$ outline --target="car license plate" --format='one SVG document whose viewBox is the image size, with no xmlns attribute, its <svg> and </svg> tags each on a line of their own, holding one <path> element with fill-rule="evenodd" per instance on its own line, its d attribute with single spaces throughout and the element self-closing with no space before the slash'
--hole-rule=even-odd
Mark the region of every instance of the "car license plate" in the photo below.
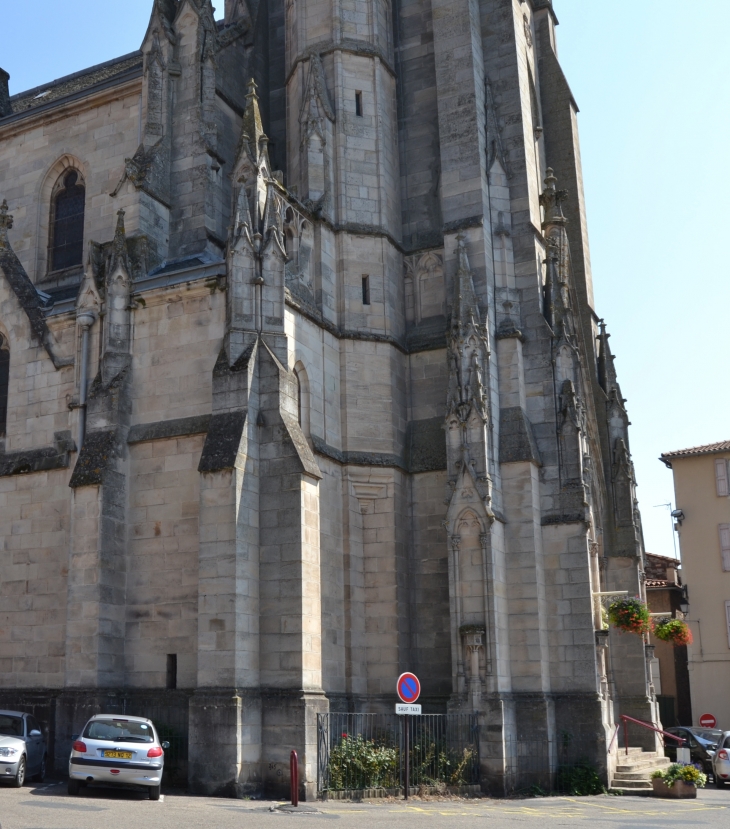
<svg viewBox="0 0 730 829">
<path fill-rule="evenodd" d="M 133 756 L 132 752 L 123 751 L 105 750 L 103 753 L 103 757 L 111 759 L 130 760 Z"/>
</svg>

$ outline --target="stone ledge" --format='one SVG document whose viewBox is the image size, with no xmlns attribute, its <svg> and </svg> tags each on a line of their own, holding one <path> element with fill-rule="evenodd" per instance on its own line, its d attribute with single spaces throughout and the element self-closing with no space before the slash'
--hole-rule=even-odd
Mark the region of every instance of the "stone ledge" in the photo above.
<svg viewBox="0 0 730 829">
<path fill-rule="evenodd" d="M 397 468 L 408 473 L 406 465 L 401 457 L 393 454 L 350 451 L 343 451 L 329 445 L 322 439 L 312 434 L 312 441 L 314 452 L 344 465 L 375 466 Z"/>
<path fill-rule="evenodd" d="M 202 415 L 164 421 L 159 421 L 146 424 L 138 424 L 130 428 L 127 440 L 128 444 L 133 444 L 164 439 L 204 434 L 208 432 L 211 419 L 211 415 Z"/>
<path fill-rule="evenodd" d="M 111 429 L 95 432 L 89 432 L 85 439 L 69 484 L 72 489 L 84 486 L 98 486 L 104 483 L 104 476 L 114 459 L 120 454 L 118 429 Z"/>
<path fill-rule="evenodd" d="M 9 453 L 0 453 L 0 477 L 5 477 L 28 474 L 37 472 L 68 468 L 70 464 L 69 453 L 77 449 L 69 431 L 63 431 L 54 433 L 54 446 L 36 449 L 23 450 Z"/>
<path fill-rule="evenodd" d="M 520 406 L 500 409 L 499 462 L 502 464 L 528 461 L 538 466 L 542 466 L 540 454 L 533 432 L 531 423 L 523 409 Z"/>
<path fill-rule="evenodd" d="M 212 473 L 234 468 L 240 447 L 247 414 L 247 409 L 237 411 L 212 415 L 210 419 L 206 438 L 198 468 L 200 473 Z"/>
</svg>

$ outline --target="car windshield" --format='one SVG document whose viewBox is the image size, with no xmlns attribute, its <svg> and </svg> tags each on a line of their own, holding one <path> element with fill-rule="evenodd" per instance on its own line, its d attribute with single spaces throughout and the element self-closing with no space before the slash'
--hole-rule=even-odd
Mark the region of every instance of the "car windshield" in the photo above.
<svg viewBox="0 0 730 829">
<path fill-rule="evenodd" d="M 106 719 L 102 720 L 93 720 L 88 724 L 83 736 L 90 739 L 113 742 L 135 742 L 150 743 L 154 741 L 153 731 L 149 724 L 121 719 Z"/>
<path fill-rule="evenodd" d="M 23 737 L 23 727 L 22 718 L 8 715 L 0 714 L 0 734 L 8 736 Z"/>
<path fill-rule="evenodd" d="M 693 733 L 700 739 L 710 743 L 717 743 L 722 737 L 723 732 L 719 730 L 698 730 L 693 729 Z"/>
</svg>

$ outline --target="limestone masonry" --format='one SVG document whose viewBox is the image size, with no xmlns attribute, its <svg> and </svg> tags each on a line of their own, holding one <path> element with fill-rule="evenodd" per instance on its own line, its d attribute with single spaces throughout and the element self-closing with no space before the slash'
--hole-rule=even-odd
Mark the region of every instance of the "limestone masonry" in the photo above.
<svg viewBox="0 0 730 829">
<path fill-rule="evenodd" d="M 424 711 L 479 711 L 482 785 L 495 790 L 520 740 L 578 745 L 607 778 L 617 751 L 609 751 L 619 713 L 657 721 L 655 693 L 640 636 L 601 632 L 601 592 L 643 593 L 643 547 L 625 412 L 605 326 L 594 310 L 575 104 L 557 59 L 552 0 L 225 0 L 225 21 L 215 22 L 210 0 L 156 0 L 140 51 L 19 95 L 8 96 L 8 75 L 0 70 L 0 229 L 0 500 L 0 707 L 30 707 L 49 726 L 58 767 L 88 714 L 105 710 L 147 715 L 185 737 L 184 767 L 193 791 L 239 795 L 283 789 L 290 749 L 300 751 L 304 795 L 314 796 L 318 712 L 393 712 L 396 676 L 409 669 L 422 679 Z"/>
</svg>

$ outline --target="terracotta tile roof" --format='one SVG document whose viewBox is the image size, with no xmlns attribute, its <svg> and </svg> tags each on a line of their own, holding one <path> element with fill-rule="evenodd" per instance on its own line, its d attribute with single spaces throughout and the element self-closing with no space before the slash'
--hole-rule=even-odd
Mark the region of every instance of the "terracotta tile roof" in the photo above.
<svg viewBox="0 0 730 829">
<path fill-rule="evenodd" d="M 705 445 L 692 447 L 685 449 L 663 453 L 659 459 L 666 463 L 669 460 L 676 458 L 696 456 L 724 452 L 730 452 L 730 440 Z"/>
<path fill-rule="evenodd" d="M 646 578 L 645 584 L 647 588 L 654 588 L 665 587 L 669 586 L 668 580 L 664 579 L 654 579 Z M 676 585 L 673 581 L 672 586 Z"/>
<path fill-rule="evenodd" d="M 89 90 L 98 85 L 137 69 L 142 70 L 142 52 L 135 52 L 62 78 L 10 97 L 12 113 L 8 118 L 29 111 L 69 96 Z"/>
</svg>

